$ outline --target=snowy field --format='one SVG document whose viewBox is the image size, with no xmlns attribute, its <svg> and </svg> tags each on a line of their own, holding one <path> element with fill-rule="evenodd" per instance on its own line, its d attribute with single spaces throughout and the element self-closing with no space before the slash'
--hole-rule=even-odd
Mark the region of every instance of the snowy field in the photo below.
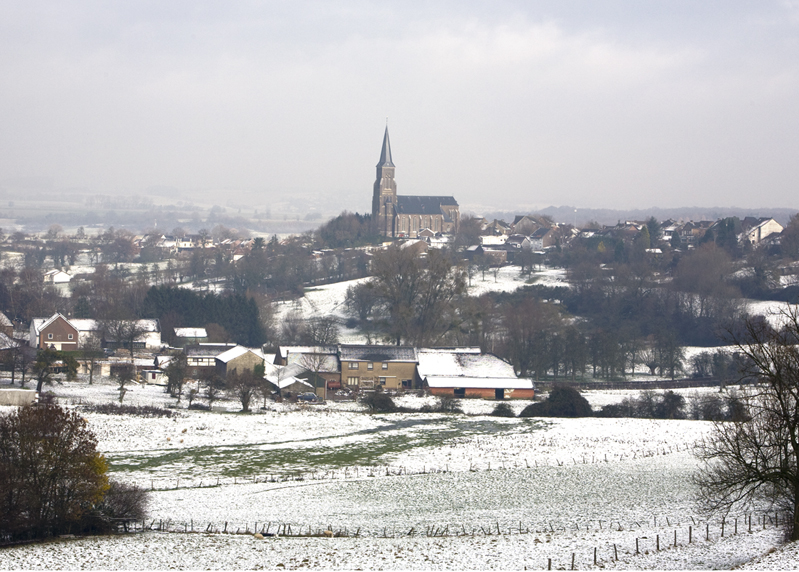
<svg viewBox="0 0 799 572">
<path fill-rule="evenodd" d="M 723 538 L 720 517 L 700 514 L 695 505 L 691 476 L 697 467 L 691 449 L 711 425 L 705 422 L 626 419 L 536 419 L 498 418 L 488 415 L 495 405 L 493 401 L 461 400 L 465 414 L 402 413 L 369 416 L 355 403 L 312 405 L 273 404 L 250 414 L 237 413 L 236 402 L 220 402 L 213 412 L 179 409 L 174 418 L 147 418 L 107 415 L 86 411 L 84 404 L 114 401 L 117 395 L 113 384 L 105 380 L 90 386 L 83 382 L 59 384 L 52 389 L 62 404 L 79 409 L 99 437 L 99 448 L 108 456 L 113 478 L 153 489 L 147 526 L 165 529 L 117 537 L 70 539 L 0 550 L 0 569 L 300 568 L 379 569 L 545 569 L 551 558 L 553 569 L 588 568 L 596 567 L 626 569 L 697 569 L 737 567 L 795 569 L 799 561 L 792 545 L 780 550 L 781 532 L 757 511 L 751 533 L 744 514 L 728 515 Z M 159 386 L 136 386 L 125 396 L 125 403 L 162 406 L 173 403 Z M 586 392 L 593 406 L 618 401 L 637 392 Z M 282 533 L 290 525 L 292 534 L 330 530 L 350 535 L 342 538 L 297 537 Z M 399 401 L 416 410 L 431 399 L 406 395 Z M 259 541 L 251 535 L 256 530 L 279 534 Z M 526 404 L 512 402 L 517 412 Z"/>
</svg>

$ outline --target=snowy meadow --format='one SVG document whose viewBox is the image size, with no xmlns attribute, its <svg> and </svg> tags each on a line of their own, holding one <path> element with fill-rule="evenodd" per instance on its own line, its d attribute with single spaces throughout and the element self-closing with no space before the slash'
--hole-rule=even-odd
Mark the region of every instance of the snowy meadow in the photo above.
<svg viewBox="0 0 799 572">
<path fill-rule="evenodd" d="M 112 402 L 116 397 L 115 385 L 105 380 L 90 386 L 83 381 L 54 386 L 59 402 L 83 412 L 111 466 L 112 477 L 152 490 L 146 531 L 122 536 L 67 539 L 0 550 L 0 568 L 90 569 L 307 567 L 389 569 L 471 569 L 576 568 L 663 569 L 757 567 L 761 556 L 766 567 L 796 568 L 789 552 L 768 554 L 783 541 L 773 512 L 740 513 L 723 517 L 698 513 L 691 477 L 697 465 L 691 449 L 710 427 L 709 422 L 630 419 L 525 419 L 490 417 L 494 401 L 463 400 L 464 414 L 412 413 L 369 415 L 353 402 L 302 405 L 269 403 L 253 414 L 239 414 L 237 403 L 223 401 L 210 412 L 175 408 L 173 417 L 137 417 L 89 412 L 86 404 Z M 125 396 L 126 404 L 163 406 L 172 403 L 161 386 L 136 386 Z M 628 392 L 587 393 L 593 405 L 621 400 Z M 417 410 L 431 399 L 406 395 L 401 400 L 404 406 Z M 512 403 L 517 413 L 526 403 Z"/>
</svg>

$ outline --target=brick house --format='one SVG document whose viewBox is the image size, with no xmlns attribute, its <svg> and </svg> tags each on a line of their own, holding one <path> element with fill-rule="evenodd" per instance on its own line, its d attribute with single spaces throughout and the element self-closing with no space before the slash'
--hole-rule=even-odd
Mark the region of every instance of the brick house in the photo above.
<svg viewBox="0 0 799 572">
<path fill-rule="evenodd" d="M 61 351 L 76 351 L 79 346 L 79 330 L 65 317 L 58 312 L 48 319 L 40 318 L 35 318 L 31 321 L 30 332 L 30 346 L 40 349 L 49 348 Z"/>
</svg>

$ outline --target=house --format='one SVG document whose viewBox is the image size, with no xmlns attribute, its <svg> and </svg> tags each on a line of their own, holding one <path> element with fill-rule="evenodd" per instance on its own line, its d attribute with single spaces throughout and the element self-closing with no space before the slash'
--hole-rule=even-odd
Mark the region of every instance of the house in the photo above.
<svg viewBox="0 0 799 572">
<path fill-rule="evenodd" d="M 395 390 L 403 388 L 411 388 L 416 374 L 417 352 L 415 348 L 404 346 L 356 345 L 341 344 L 339 348 L 339 359 L 341 370 L 341 381 L 348 386 L 367 389 L 378 387 Z"/>
<path fill-rule="evenodd" d="M 180 327 L 178 328 L 174 328 L 175 342 L 176 347 L 183 347 L 186 345 L 203 343 L 208 341 L 208 335 L 205 328 L 187 328 Z"/>
<path fill-rule="evenodd" d="M 187 358 L 187 364 L 192 374 L 196 374 L 200 368 L 208 369 L 209 368 L 216 368 L 216 357 L 221 354 L 235 347 L 237 344 L 217 343 L 201 343 L 184 347 L 183 351 Z"/>
<path fill-rule="evenodd" d="M 516 250 L 532 250 L 532 243 L 529 238 L 530 237 L 520 234 L 514 234 L 509 236 L 505 244 L 510 247 Z"/>
<path fill-rule="evenodd" d="M 313 376 L 311 375 L 311 380 L 303 378 L 308 376 L 308 370 L 297 364 L 291 364 L 286 366 L 272 365 L 271 370 L 265 374 L 264 379 L 270 383 L 275 388 L 274 391 L 284 396 L 290 393 L 298 394 L 303 393 L 314 392 L 319 395 L 319 389 L 325 389 L 316 387 L 312 380 Z M 319 397 L 324 398 L 324 394 Z"/>
<path fill-rule="evenodd" d="M 258 366 L 264 366 L 265 362 L 265 357 L 261 349 L 248 348 L 238 345 L 214 357 L 217 374 L 224 377 L 232 373 L 241 372 L 245 370 L 253 371 Z"/>
<path fill-rule="evenodd" d="M 551 228 L 541 227 L 532 233 L 529 238 L 533 250 L 539 251 L 552 246 L 556 245 L 556 227 Z"/>
<path fill-rule="evenodd" d="M 52 269 L 43 274 L 43 282 L 46 284 L 58 284 L 69 283 L 72 277 L 67 273 L 61 270 L 57 269 Z"/>
<path fill-rule="evenodd" d="M 484 230 L 485 232 L 495 236 L 506 236 L 512 233 L 511 229 L 511 225 L 500 220 L 495 219 L 492 223 L 487 224 Z"/>
<path fill-rule="evenodd" d="M 477 346 L 473 348 L 444 348 L 420 349 L 418 353 L 417 381 L 434 395 L 457 397 L 477 397 L 487 399 L 531 399 L 535 396 L 533 380 L 516 377 L 512 365 L 492 354 L 483 354 Z"/>
<path fill-rule="evenodd" d="M 285 365 L 299 365 L 325 379 L 327 389 L 339 389 L 341 385 L 341 373 L 338 355 L 338 346 L 280 346 L 274 360 L 276 364 Z"/>
<path fill-rule="evenodd" d="M 772 218 L 765 217 L 757 219 L 753 219 L 747 216 L 742 223 L 745 234 L 745 239 L 749 241 L 752 245 L 756 245 L 766 238 L 774 234 L 778 234 L 782 232 L 784 228 Z"/>
<path fill-rule="evenodd" d="M 76 351 L 79 346 L 79 331 L 66 317 L 58 312 L 49 318 L 35 318 L 31 321 L 29 346 L 42 349 L 49 348 L 61 351 Z"/>
<path fill-rule="evenodd" d="M 512 233 L 517 234 L 529 235 L 543 225 L 534 217 L 530 215 L 516 215 L 510 226 Z"/>
</svg>

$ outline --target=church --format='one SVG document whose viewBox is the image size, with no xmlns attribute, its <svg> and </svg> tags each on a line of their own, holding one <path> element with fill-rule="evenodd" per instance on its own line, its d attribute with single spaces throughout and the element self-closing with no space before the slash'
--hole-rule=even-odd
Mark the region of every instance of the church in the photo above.
<svg viewBox="0 0 799 572">
<path fill-rule="evenodd" d="M 401 237 L 414 238 L 418 237 L 420 232 L 426 229 L 435 233 L 457 233 L 459 225 L 459 205 L 453 196 L 398 196 L 396 183 L 394 178 L 395 166 L 392 160 L 388 129 L 386 126 L 379 163 L 377 165 L 377 174 L 373 192 L 372 216 L 371 218 L 374 231 L 383 236 L 395 238 Z"/>
</svg>

